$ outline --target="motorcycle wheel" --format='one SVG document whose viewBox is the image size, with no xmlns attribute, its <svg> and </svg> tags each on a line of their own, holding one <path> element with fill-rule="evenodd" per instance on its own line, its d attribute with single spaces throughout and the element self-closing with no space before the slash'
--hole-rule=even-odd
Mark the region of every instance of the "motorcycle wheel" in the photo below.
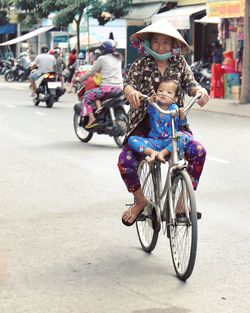
<svg viewBox="0 0 250 313">
<path fill-rule="evenodd" d="M 120 108 L 118 108 L 115 112 L 116 122 L 123 130 L 124 128 L 124 135 L 122 136 L 114 136 L 114 140 L 118 147 L 121 148 L 123 147 L 123 143 L 125 136 L 128 121 L 128 117 L 124 109 Z"/>
<path fill-rule="evenodd" d="M 87 124 L 87 120 L 86 118 L 81 116 L 76 113 L 75 113 L 73 118 L 74 130 L 76 135 L 80 141 L 84 142 L 88 142 L 92 138 L 93 134 L 87 131 L 83 126 Z"/>
<path fill-rule="evenodd" d="M 46 100 L 46 104 L 48 108 L 52 108 L 54 103 L 54 96 L 50 95 L 50 96 L 48 100 Z"/>
<path fill-rule="evenodd" d="M 15 76 L 12 70 L 9 70 L 5 72 L 4 76 L 6 81 L 9 82 L 13 82 L 15 80 Z"/>
</svg>

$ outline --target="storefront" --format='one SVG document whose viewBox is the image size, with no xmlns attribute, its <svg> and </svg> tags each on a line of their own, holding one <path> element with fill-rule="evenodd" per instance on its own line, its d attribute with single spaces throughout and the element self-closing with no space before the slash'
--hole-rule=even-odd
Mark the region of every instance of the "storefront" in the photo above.
<svg viewBox="0 0 250 313">
<path fill-rule="evenodd" d="M 243 52 L 244 42 L 244 31 L 243 33 L 244 25 L 244 0 L 229 0 L 225 1 L 211 0 L 207 0 L 207 14 L 208 18 L 220 18 L 220 22 L 218 24 L 218 41 L 221 45 L 223 52 L 222 68 L 219 64 L 215 64 L 212 69 L 211 94 L 212 97 L 226 98 L 239 100 L 242 71 Z"/>
</svg>

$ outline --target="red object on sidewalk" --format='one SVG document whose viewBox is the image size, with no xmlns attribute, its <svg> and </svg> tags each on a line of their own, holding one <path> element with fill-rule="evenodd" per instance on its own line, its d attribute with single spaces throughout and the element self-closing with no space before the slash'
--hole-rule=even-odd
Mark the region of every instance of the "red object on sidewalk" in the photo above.
<svg viewBox="0 0 250 313">
<path fill-rule="evenodd" d="M 236 60 L 234 58 L 233 51 L 225 51 L 223 54 L 224 58 L 223 65 L 223 70 L 225 74 L 230 73 L 235 73 L 236 71 Z"/>
<path fill-rule="evenodd" d="M 224 91 L 223 74 L 224 74 L 223 71 L 221 64 L 212 64 L 211 69 L 211 77 L 210 94 L 211 98 L 224 98 Z"/>
</svg>

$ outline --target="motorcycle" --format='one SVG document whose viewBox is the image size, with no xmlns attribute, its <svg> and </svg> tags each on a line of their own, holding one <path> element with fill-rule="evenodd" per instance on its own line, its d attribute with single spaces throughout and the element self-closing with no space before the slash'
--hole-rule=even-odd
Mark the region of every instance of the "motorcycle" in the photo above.
<svg viewBox="0 0 250 313">
<path fill-rule="evenodd" d="M 202 60 L 195 62 L 190 66 L 195 78 L 200 85 L 208 91 L 209 94 L 210 90 L 211 74 L 209 63 L 205 62 Z"/>
<path fill-rule="evenodd" d="M 54 103 L 58 101 L 60 96 L 64 94 L 65 93 L 65 89 L 63 89 L 59 86 L 61 82 L 56 82 L 56 73 L 54 72 L 48 72 L 50 73 L 45 73 L 40 76 L 36 81 L 36 95 L 33 100 L 35 105 L 37 106 L 41 102 L 45 102 L 48 108 L 52 108 Z"/>
<path fill-rule="evenodd" d="M 121 92 L 115 96 L 111 98 L 110 96 L 102 100 L 102 104 L 103 108 L 98 114 L 94 112 L 98 125 L 89 129 L 84 128 L 88 123 L 88 116 L 84 113 L 84 108 L 80 102 L 76 103 L 74 106 L 74 116 L 73 120 L 75 133 L 79 140 L 83 142 L 89 142 L 92 137 L 94 133 L 101 134 L 105 134 L 113 137 L 115 142 L 121 149 L 127 127 L 128 117 L 124 108 L 125 102 L 124 96 Z M 77 94 L 79 100 L 81 100 L 85 90 L 84 86 L 78 90 Z"/>
<path fill-rule="evenodd" d="M 13 67 L 12 68 L 7 70 L 4 74 L 4 76 L 5 80 L 9 82 L 18 81 L 23 82 L 21 81 L 26 81 L 27 78 L 29 74 L 29 71 L 25 71 L 23 67 L 17 62 L 15 62 Z"/>
<path fill-rule="evenodd" d="M 3 75 L 4 75 L 7 70 L 11 69 L 14 65 L 14 59 L 10 59 L 6 60 L 1 60 L 0 63 L 0 74 Z"/>
</svg>

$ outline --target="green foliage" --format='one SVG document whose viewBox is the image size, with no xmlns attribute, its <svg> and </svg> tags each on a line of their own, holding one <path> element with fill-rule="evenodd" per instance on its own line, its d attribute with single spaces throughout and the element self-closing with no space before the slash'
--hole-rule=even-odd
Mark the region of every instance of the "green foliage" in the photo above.
<svg viewBox="0 0 250 313">
<path fill-rule="evenodd" d="M 56 16 L 54 19 L 54 24 L 59 27 L 67 27 L 70 22 L 71 24 L 74 20 L 78 23 L 80 23 L 83 13 L 83 12 L 89 2 L 86 0 L 79 0 L 71 1 L 64 0 L 62 1 L 58 0 L 57 2 L 61 4 L 63 3 L 62 8 L 61 7 Z"/>
<path fill-rule="evenodd" d="M 14 4 L 15 0 L 0 0 L 0 9 L 9 9 Z"/>
<path fill-rule="evenodd" d="M 9 22 L 8 11 L 11 6 L 13 6 L 13 4 L 14 0 L 0 0 L 0 25 L 4 25 L 8 23 Z"/>
<path fill-rule="evenodd" d="M 6 11 L 2 11 L 1 9 L 0 14 L 0 25 L 4 25 L 8 23 L 9 20 L 7 16 L 7 12 Z"/>
<path fill-rule="evenodd" d="M 132 0 L 108 0 L 104 1 L 96 0 L 92 0 L 92 5 L 89 10 L 90 15 L 91 15 L 98 20 L 100 25 L 104 25 L 109 21 L 117 18 L 121 18 L 125 16 L 129 13 L 132 8 Z"/>
</svg>

